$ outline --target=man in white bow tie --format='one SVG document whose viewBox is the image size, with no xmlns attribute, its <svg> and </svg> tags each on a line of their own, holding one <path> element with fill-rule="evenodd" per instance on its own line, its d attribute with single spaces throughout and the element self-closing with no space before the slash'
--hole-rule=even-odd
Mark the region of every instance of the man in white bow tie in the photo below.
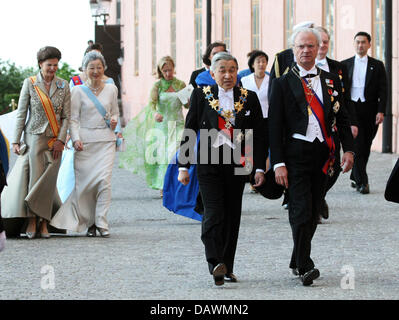
<svg viewBox="0 0 399 320">
<path fill-rule="evenodd" d="M 371 36 L 366 32 L 358 32 L 354 39 L 354 44 L 356 55 L 341 62 L 347 67 L 349 74 L 349 80 L 351 84 L 351 99 L 355 107 L 356 116 L 358 121 L 358 134 L 355 140 L 355 146 L 356 158 L 351 175 L 352 185 L 356 190 L 362 194 L 369 194 L 369 183 L 366 169 L 370 153 L 372 142 L 377 132 L 379 126 L 383 121 L 386 108 L 387 96 L 387 80 L 386 71 L 383 62 L 368 56 L 367 53 L 371 46 Z"/>
<path fill-rule="evenodd" d="M 325 188 L 327 174 L 331 174 L 335 158 L 334 153 L 334 142 L 332 136 L 332 128 L 337 127 L 344 152 L 341 163 L 343 172 L 349 171 L 353 164 L 353 139 L 347 110 L 343 107 L 344 103 L 341 82 L 338 76 L 324 71 L 315 67 L 315 61 L 321 41 L 319 32 L 312 28 L 301 28 L 292 35 L 293 50 L 297 63 L 288 73 L 273 81 L 272 86 L 269 107 L 269 128 L 271 163 L 274 170 L 276 182 L 289 190 L 289 221 L 291 226 L 294 245 L 291 258 L 290 267 L 295 275 L 299 275 L 304 286 L 310 286 L 320 275 L 311 258 L 311 241 L 316 230 Z"/>
<path fill-rule="evenodd" d="M 200 137 L 197 154 L 197 175 L 204 208 L 201 233 L 201 239 L 204 244 L 206 257 L 210 273 L 213 277 L 216 286 L 223 285 L 225 281 L 237 282 L 237 278 L 234 273 L 234 262 L 240 224 L 243 191 L 250 170 L 243 172 L 243 165 L 250 164 L 235 161 L 234 153 L 240 155 L 245 155 L 245 148 L 249 146 L 248 139 L 252 136 L 253 166 L 255 173 L 255 188 L 264 183 L 264 173 L 266 165 L 266 157 L 268 148 L 261 106 L 256 93 L 236 86 L 238 66 L 236 58 L 225 52 L 221 52 L 212 57 L 210 72 L 217 85 L 195 89 L 190 99 L 190 106 L 185 123 L 185 129 L 179 155 L 179 174 L 178 179 L 183 185 L 187 185 L 190 180 L 188 169 L 193 161 L 188 154 L 193 154 L 196 138 L 190 140 L 190 136 L 195 136 L 199 131 Z M 213 158 L 215 154 L 220 157 Z"/>
<path fill-rule="evenodd" d="M 340 78 L 345 102 L 345 107 L 349 114 L 351 125 L 352 134 L 355 139 L 358 131 L 358 124 L 353 102 L 352 103 L 350 92 L 350 85 L 346 66 L 338 61 L 331 59 L 327 56 L 329 52 L 330 44 L 330 33 L 323 27 L 320 26 L 315 28 L 320 33 L 321 39 L 321 43 L 316 60 L 316 66 L 324 71 L 332 73 L 336 75 Z M 340 168 L 340 145 L 339 134 L 334 128 L 332 134 L 334 139 L 335 147 L 335 151 L 334 174 L 331 176 L 327 176 L 326 193 L 331 189 L 337 180 L 341 171 Z M 322 204 L 321 218 L 328 219 L 329 215 L 329 208 L 325 199 L 325 197 Z M 321 219 L 320 217 L 319 223 L 321 223 Z"/>
</svg>

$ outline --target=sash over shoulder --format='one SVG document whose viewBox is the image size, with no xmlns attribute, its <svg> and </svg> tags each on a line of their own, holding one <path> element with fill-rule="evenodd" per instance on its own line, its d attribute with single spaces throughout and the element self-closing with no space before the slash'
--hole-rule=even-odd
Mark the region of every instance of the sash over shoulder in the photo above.
<svg viewBox="0 0 399 320">
<path fill-rule="evenodd" d="M 50 149 L 52 148 L 55 141 L 57 140 L 60 128 L 58 123 L 52 102 L 48 95 L 43 92 L 35 83 L 37 78 L 36 76 L 33 76 L 29 78 L 31 80 L 32 84 L 40 99 L 51 129 L 53 134 L 54 138 L 50 139 L 48 143 L 48 145 Z"/>
</svg>

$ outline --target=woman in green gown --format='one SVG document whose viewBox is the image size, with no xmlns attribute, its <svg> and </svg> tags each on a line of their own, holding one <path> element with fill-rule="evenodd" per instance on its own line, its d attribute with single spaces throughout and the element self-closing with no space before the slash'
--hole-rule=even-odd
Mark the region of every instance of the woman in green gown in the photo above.
<svg viewBox="0 0 399 320">
<path fill-rule="evenodd" d="M 124 137 L 127 142 L 127 147 L 125 153 L 120 153 L 119 162 L 121 167 L 129 170 L 145 177 L 147 184 L 150 188 L 160 190 L 162 197 L 162 192 L 165 174 L 169 163 L 175 154 L 179 146 L 184 127 L 184 118 L 182 110 L 182 106 L 188 108 L 188 102 L 180 98 L 178 92 L 186 87 L 185 83 L 174 76 L 175 65 L 171 57 L 167 56 L 160 59 L 158 63 L 157 71 L 159 80 L 153 86 L 151 90 L 149 104 L 134 118 L 129 122 L 124 131 Z"/>
</svg>

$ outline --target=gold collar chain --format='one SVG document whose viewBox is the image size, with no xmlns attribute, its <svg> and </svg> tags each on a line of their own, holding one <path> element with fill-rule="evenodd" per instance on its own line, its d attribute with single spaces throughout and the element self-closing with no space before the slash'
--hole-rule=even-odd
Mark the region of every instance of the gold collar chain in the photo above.
<svg viewBox="0 0 399 320">
<path fill-rule="evenodd" d="M 248 91 L 245 89 L 241 87 L 240 90 L 241 94 L 238 101 L 234 103 L 234 110 L 225 110 L 219 106 L 219 99 L 215 99 L 213 94 L 211 91 L 211 86 L 203 87 L 203 91 L 205 95 L 205 97 L 208 101 L 210 106 L 221 116 L 225 119 L 226 123 L 225 125 L 226 129 L 230 129 L 232 127 L 231 120 L 233 118 L 241 111 L 244 107 L 245 102 L 247 102 Z"/>
</svg>

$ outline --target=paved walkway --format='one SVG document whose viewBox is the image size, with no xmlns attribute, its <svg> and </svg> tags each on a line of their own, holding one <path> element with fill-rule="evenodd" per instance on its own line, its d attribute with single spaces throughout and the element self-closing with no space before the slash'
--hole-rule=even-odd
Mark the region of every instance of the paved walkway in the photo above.
<svg viewBox="0 0 399 320">
<path fill-rule="evenodd" d="M 85 234 L 69 234 L 65 236 L 54 236 L 48 240 L 9 239 L 5 251 L 0 254 L 0 299 L 162 299 L 195 300 L 242 299 L 246 300 L 271 299 L 399 299 L 399 242 L 398 221 L 399 205 L 384 201 L 383 194 L 386 182 L 398 155 L 372 153 L 369 168 L 371 194 L 362 196 L 350 187 L 348 174 L 342 175 L 327 197 L 330 208 L 330 218 L 319 226 L 313 241 L 312 256 L 322 275 L 311 287 L 303 287 L 298 279 L 291 275 L 288 267 L 292 246 L 291 232 L 286 211 L 281 208 L 281 200 L 271 201 L 245 191 L 240 235 L 236 257 L 235 272 L 241 282 L 220 287 L 214 286 L 205 261 L 203 245 L 200 240 L 200 223 L 174 214 L 163 208 L 158 192 L 145 187 L 144 180 L 115 166 L 113 178 L 113 200 L 109 218 L 111 235 L 109 239 L 85 237 Z"/>
</svg>

